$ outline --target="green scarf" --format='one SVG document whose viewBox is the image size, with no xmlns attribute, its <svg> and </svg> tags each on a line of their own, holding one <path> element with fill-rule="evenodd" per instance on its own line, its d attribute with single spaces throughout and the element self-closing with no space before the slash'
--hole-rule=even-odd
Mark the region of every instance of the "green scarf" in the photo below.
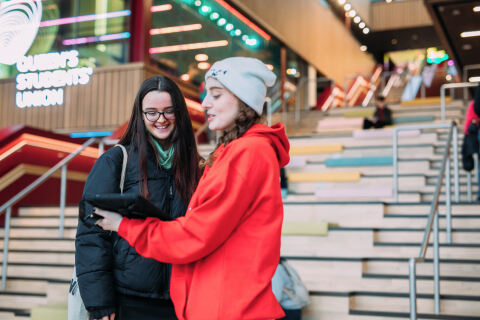
<svg viewBox="0 0 480 320">
<path fill-rule="evenodd" d="M 161 166 L 166 169 L 170 169 L 172 166 L 173 161 L 174 149 L 173 144 L 168 150 L 164 150 L 157 140 L 150 134 L 150 137 L 153 142 L 154 145 L 157 152 L 160 163 Z"/>
</svg>

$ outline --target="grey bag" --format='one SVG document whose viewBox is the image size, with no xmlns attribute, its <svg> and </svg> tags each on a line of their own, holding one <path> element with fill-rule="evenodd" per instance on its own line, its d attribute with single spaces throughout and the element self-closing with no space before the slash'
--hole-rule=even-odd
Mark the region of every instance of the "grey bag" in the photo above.
<svg viewBox="0 0 480 320">
<path fill-rule="evenodd" d="M 80 294 L 80 291 L 78 285 L 78 279 L 76 273 L 76 268 L 74 267 L 73 273 L 68 296 L 68 320 L 90 320 L 89 315 L 86 309 Z M 127 153 L 125 147 L 121 145 L 117 145 L 122 149 L 123 157 L 122 169 L 121 173 L 120 186 L 121 193 L 123 193 L 124 184 L 126 167 L 128 158 Z"/>
<path fill-rule="evenodd" d="M 89 316 L 88 312 L 85 307 L 82 299 L 80 295 L 80 291 L 78 285 L 78 279 L 76 275 L 76 270 L 74 266 L 72 278 L 69 291 L 68 298 L 68 320 L 89 320 Z"/>
</svg>

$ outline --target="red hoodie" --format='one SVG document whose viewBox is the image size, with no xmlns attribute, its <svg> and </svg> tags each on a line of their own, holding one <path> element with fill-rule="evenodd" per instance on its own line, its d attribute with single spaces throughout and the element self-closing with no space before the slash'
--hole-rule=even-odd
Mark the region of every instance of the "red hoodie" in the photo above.
<svg viewBox="0 0 480 320">
<path fill-rule="evenodd" d="M 173 264 L 170 292 L 179 320 L 211 320 L 270 319 L 281 318 L 284 314 L 272 291 L 271 280 L 279 262 L 281 229 L 283 218 L 283 210 L 279 178 L 280 168 L 289 162 L 289 143 L 282 123 L 270 127 L 258 124 L 253 126 L 241 137 L 217 149 L 215 160 L 211 168 L 207 167 L 190 202 L 186 215 L 173 221 L 165 222 L 151 217 L 145 220 L 123 219 L 117 233 L 127 240 L 142 256 Z"/>
</svg>

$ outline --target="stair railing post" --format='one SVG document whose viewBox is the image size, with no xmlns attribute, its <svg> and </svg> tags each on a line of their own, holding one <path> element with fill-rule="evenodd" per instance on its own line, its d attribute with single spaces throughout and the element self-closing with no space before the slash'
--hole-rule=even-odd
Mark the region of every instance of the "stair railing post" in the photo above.
<svg viewBox="0 0 480 320">
<path fill-rule="evenodd" d="M 409 294 L 410 300 L 410 320 L 416 320 L 417 314 L 416 293 L 416 263 L 415 258 L 411 257 L 409 260 L 409 278 L 410 296 Z"/>
<path fill-rule="evenodd" d="M 440 293 L 439 270 L 439 229 L 438 225 L 439 217 L 439 213 L 438 208 L 434 216 L 434 226 L 433 224 L 434 232 L 434 302 L 435 314 L 440 314 Z"/>
<path fill-rule="evenodd" d="M 11 210 L 11 206 L 6 209 L 5 223 L 4 234 L 4 246 L 2 259 L 2 271 L 1 290 L 4 291 L 6 290 L 7 269 L 8 267 L 8 258 L 9 236 L 10 226 Z"/>
<path fill-rule="evenodd" d="M 60 212 L 59 233 L 59 238 L 62 239 L 64 234 L 64 218 L 65 212 L 66 192 L 67 170 L 67 165 L 63 165 L 61 168 L 61 179 L 60 200 Z"/>
</svg>

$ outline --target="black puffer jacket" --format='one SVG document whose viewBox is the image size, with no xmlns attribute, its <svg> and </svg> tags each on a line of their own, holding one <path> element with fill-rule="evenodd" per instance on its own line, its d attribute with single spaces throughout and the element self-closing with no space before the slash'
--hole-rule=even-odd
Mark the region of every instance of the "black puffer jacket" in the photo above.
<svg viewBox="0 0 480 320">
<path fill-rule="evenodd" d="M 82 200 L 76 239 L 76 245 L 75 264 L 81 296 L 87 309 L 93 318 L 99 318 L 115 312 L 116 292 L 129 295 L 152 298 L 169 299 L 169 286 L 171 265 L 142 257 L 122 238 L 115 233 L 105 231 L 94 224 L 96 220 L 89 217 L 92 212 L 92 207 Z M 173 176 L 170 171 L 163 169 L 157 164 L 153 148 L 149 147 L 147 165 L 149 200 L 164 211 L 169 213 L 174 218 L 184 215 L 187 207 L 176 195 Z M 121 148 L 115 146 L 103 154 L 96 162 L 89 175 L 83 193 L 120 193 L 119 185 L 123 156 Z M 139 193 L 138 153 L 127 145 L 128 159 L 124 188 L 124 193 Z"/>
</svg>

